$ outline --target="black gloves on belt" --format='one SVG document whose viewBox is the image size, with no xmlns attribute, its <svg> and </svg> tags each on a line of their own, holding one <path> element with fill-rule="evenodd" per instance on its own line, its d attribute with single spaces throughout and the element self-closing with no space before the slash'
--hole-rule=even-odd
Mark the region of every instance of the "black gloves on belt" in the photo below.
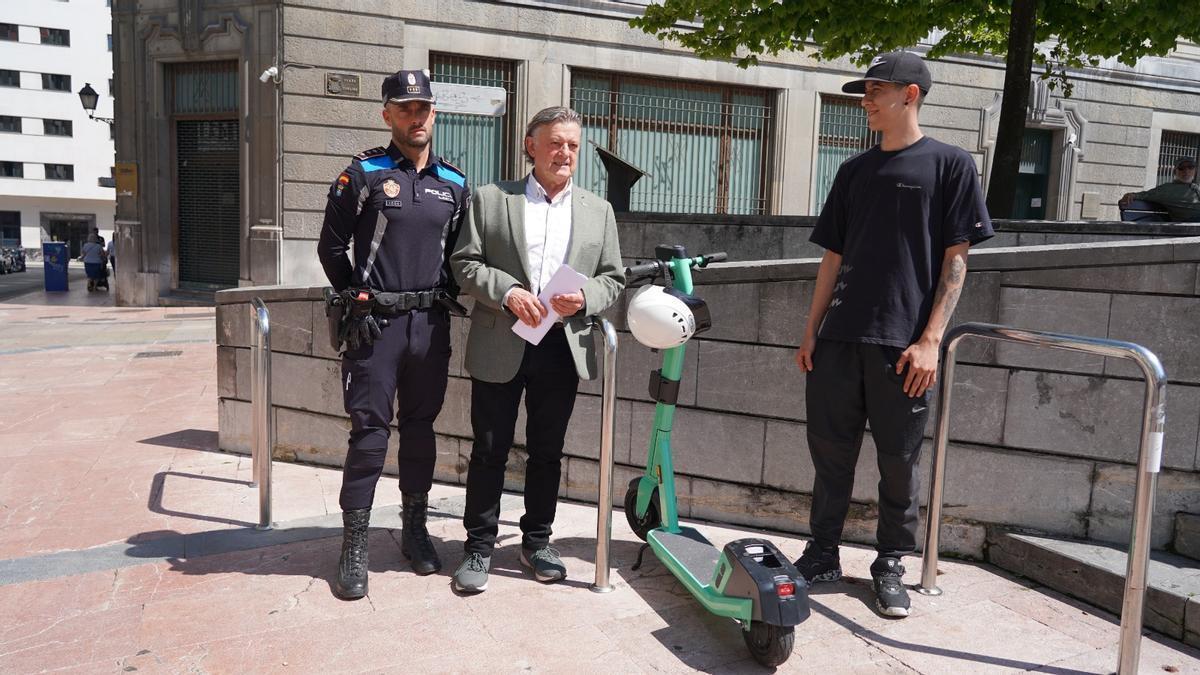
<svg viewBox="0 0 1200 675">
<path fill-rule="evenodd" d="M 345 312 L 339 337 L 345 343 L 347 350 L 355 350 L 363 346 L 371 345 L 377 339 L 381 337 L 382 333 L 378 320 L 371 314 L 376 302 L 372 293 L 365 289 L 348 289 L 341 292 L 342 300 L 345 305 Z"/>
</svg>

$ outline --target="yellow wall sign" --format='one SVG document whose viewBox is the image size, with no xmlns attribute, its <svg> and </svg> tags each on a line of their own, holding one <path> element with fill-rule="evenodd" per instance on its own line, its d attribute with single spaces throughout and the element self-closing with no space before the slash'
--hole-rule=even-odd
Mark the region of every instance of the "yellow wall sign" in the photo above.
<svg viewBox="0 0 1200 675">
<path fill-rule="evenodd" d="M 137 174 L 137 164 L 132 162 L 117 162 L 115 168 L 116 196 L 136 198 L 137 194 L 138 175 Z"/>
</svg>

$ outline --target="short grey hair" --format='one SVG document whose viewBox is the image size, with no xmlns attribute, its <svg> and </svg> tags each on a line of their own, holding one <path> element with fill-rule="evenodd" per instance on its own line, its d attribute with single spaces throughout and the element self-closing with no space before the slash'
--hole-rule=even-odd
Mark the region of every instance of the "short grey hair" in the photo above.
<svg viewBox="0 0 1200 675">
<path fill-rule="evenodd" d="M 583 124 L 582 117 L 574 110 L 565 106 L 552 106 L 539 111 L 532 117 L 527 125 L 525 135 L 526 139 L 532 137 L 537 129 L 542 126 L 557 123 L 574 123 L 582 128 Z M 523 146 L 523 153 L 528 161 L 533 161 L 527 150 Z"/>
</svg>

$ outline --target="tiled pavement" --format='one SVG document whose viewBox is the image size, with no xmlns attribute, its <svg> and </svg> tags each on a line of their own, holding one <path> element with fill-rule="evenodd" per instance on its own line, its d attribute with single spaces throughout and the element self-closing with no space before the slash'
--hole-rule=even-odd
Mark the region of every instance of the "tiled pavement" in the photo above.
<svg viewBox="0 0 1200 675">
<path fill-rule="evenodd" d="M 614 593 L 588 593 L 593 568 L 595 508 L 564 502 L 556 526 L 556 542 L 572 572 L 563 584 L 543 586 L 530 579 L 517 562 L 519 496 L 508 496 L 490 590 L 477 597 L 451 593 L 448 576 L 461 551 L 461 487 L 435 486 L 432 530 L 447 571 L 428 577 L 412 575 L 398 548 L 396 481 L 386 476 L 378 488 L 371 544 L 371 595 L 358 603 L 334 599 L 330 584 L 339 544 L 338 471 L 285 463 L 275 465 L 275 517 L 281 529 L 256 533 L 257 492 L 249 486 L 250 460 L 217 451 L 215 356 L 212 309 L 121 309 L 82 289 L 48 299 L 39 292 L 0 305 L 0 671 L 276 673 L 408 672 L 756 672 L 733 623 L 705 614 L 656 560 L 630 571 L 639 545 L 617 512 L 614 527 Z M 1111 672 L 1116 665 L 1116 618 L 983 565 L 944 560 L 941 598 L 914 596 L 915 614 L 905 621 L 885 620 L 872 610 L 866 572 L 872 553 L 851 547 L 843 553 L 848 580 L 814 589 L 812 618 L 797 629 L 795 653 L 781 671 L 815 673 Z M 1200 652 L 1153 635 L 1142 640 L 1142 672 L 1200 672 Z M 747 533 L 706 524 L 701 527 L 718 545 Z M 786 554 L 798 555 L 804 544 L 799 537 L 771 534 Z M 920 561 L 913 559 L 907 581 L 915 582 Z"/>
</svg>

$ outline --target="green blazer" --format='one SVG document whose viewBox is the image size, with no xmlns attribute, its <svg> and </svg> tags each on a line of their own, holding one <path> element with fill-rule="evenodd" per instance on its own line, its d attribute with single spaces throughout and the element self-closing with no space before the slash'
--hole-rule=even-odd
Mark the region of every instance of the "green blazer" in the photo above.
<svg viewBox="0 0 1200 675">
<path fill-rule="evenodd" d="M 471 376 L 487 382 L 505 383 L 515 377 L 522 361 L 526 342 L 511 331 L 516 319 L 500 302 L 511 287 L 531 288 L 524 223 L 525 199 L 525 180 L 500 182 L 479 187 L 474 193 L 468 215 L 451 257 L 451 267 L 461 289 L 475 299 L 466 349 L 466 367 Z M 598 373 L 595 341 L 587 318 L 604 310 L 616 300 L 624 285 L 624 273 L 613 209 L 607 201 L 575 184 L 572 188 L 572 231 L 565 263 L 589 278 L 583 287 L 585 306 L 579 313 L 564 320 L 566 334 L 578 374 L 583 379 L 594 379 Z"/>
</svg>

